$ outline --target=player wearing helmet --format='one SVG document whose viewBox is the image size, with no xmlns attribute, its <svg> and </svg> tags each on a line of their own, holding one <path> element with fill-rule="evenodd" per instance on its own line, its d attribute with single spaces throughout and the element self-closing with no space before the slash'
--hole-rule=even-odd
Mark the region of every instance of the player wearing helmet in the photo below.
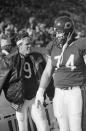
<svg viewBox="0 0 86 131">
<path fill-rule="evenodd" d="M 61 16 L 55 20 L 55 24 L 54 25 L 55 29 L 56 39 L 50 43 L 48 47 L 47 46 L 48 54 L 48 58 L 46 66 L 41 78 L 40 85 L 36 96 L 36 100 L 35 101 L 38 107 L 40 107 L 40 104 L 43 104 L 44 100 L 43 93 L 44 95 L 45 90 L 47 87 L 52 76 L 53 76 L 55 89 L 55 93 L 53 101 L 53 105 L 54 113 L 55 117 L 56 117 L 59 124 L 60 131 L 82 131 L 81 125 L 82 107 L 82 98 L 81 89 L 83 85 L 86 81 L 86 68 L 83 57 L 86 51 L 86 38 L 84 38 L 76 39 L 75 34 L 74 25 L 72 21 L 69 17 L 63 16 Z"/>
<path fill-rule="evenodd" d="M 74 23 L 73 22 L 69 17 L 65 16 L 63 17 L 57 18 L 54 22 L 54 28 L 55 40 L 57 40 L 59 44 L 58 46 L 62 48 L 65 43 L 66 43 L 67 39 L 67 37 L 73 37 L 71 36 L 75 34 L 74 29 Z"/>
</svg>

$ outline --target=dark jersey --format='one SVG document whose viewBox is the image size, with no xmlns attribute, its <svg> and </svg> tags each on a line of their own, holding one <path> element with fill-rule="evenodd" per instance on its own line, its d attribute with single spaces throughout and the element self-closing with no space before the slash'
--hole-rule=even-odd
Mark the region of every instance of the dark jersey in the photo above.
<svg viewBox="0 0 86 131">
<path fill-rule="evenodd" d="M 83 55 L 85 54 L 86 50 L 86 38 L 80 38 L 80 39 L 73 41 L 66 49 L 63 54 L 63 56 L 62 63 L 61 63 L 59 68 L 57 68 L 58 58 L 60 55 L 62 51 L 63 50 L 59 48 L 52 42 L 48 48 L 47 48 L 49 53 L 51 56 L 52 61 L 52 65 L 55 67 L 55 71 L 53 75 L 54 79 L 54 84 L 56 88 L 57 86 L 61 88 L 63 87 L 74 86 L 80 86 L 78 85 L 83 86 L 81 85 L 85 84 L 86 78 L 86 67 L 84 61 Z"/>
<path fill-rule="evenodd" d="M 10 102 L 17 104 L 19 104 L 23 102 L 24 100 L 24 94 L 23 96 L 24 92 L 23 94 L 22 81 L 22 77 L 23 79 L 22 75 L 23 77 L 22 71 L 24 63 L 24 59 L 21 59 L 20 54 L 19 55 L 18 51 L 14 54 L 15 53 L 8 55 L 10 56 L 6 56 L 11 60 L 11 67 L 9 71 L 9 74 L 7 78 L 4 82 L 4 85 L 3 89 L 5 94 L 6 99 Z"/>
<path fill-rule="evenodd" d="M 28 55 L 25 59 L 25 61 L 23 71 L 24 74 L 22 75 L 24 76 L 23 81 L 24 94 L 24 98 L 30 100 L 28 99 L 33 99 L 31 98 L 35 97 L 37 91 L 39 86 L 39 82 L 41 77 L 41 75 L 43 71 L 45 66 L 45 62 L 43 56 L 39 53 L 35 52 L 37 53 L 32 53 Z"/>
<path fill-rule="evenodd" d="M 43 56 L 39 53 L 35 52 L 37 53 L 31 53 L 25 57 L 21 57 L 19 53 L 17 53 L 9 59 L 12 60 L 11 65 L 12 63 L 11 68 L 12 69 L 6 70 L 10 72 L 9 73 L 8 78 L 4 81 L 4 85 L 3 89 L 5 93 L 5 95 L 8 101 L 18 104 L 16 103 L 22 103 L 24 99 L 28 99 L 29 100 L 33 98 L 33 96 L 34 98 L 38 89 L 40 79 L 46 63 L 45 62 Z"/>
</svg>

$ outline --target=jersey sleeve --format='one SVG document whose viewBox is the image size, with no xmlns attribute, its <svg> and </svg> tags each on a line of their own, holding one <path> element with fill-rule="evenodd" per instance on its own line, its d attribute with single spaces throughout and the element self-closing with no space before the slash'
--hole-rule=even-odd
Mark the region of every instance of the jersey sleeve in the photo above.
<svg viewBox="0 0 86 131">
<path fill-rule="evenodd" d="M 86 55 L 86 38 L 79 38 L 81 39 L 77 40 L 77 45 L 79 49 L 83 52 L 83 55 Z"/>
<path fill-rule="evenodd" d="M 0 56 L 0 94 L 2 90 L 2 89 L 7 86 L 5 86 L 7 79 L 8 79 L 11 68 L 12 64 L 12 60 L 7 58 L 6 56 Z"/>
</svg>

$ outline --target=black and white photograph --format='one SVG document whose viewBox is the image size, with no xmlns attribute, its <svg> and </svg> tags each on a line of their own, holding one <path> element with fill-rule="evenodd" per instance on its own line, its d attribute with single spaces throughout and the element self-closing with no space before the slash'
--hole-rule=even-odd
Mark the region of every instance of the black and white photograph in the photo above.
<svg viewBox="0 0 86 131">
<path fill-rule="evenodd" d="M 0 0 L 0 131 L 86 131 L 86 0 Z"/>
</svg>

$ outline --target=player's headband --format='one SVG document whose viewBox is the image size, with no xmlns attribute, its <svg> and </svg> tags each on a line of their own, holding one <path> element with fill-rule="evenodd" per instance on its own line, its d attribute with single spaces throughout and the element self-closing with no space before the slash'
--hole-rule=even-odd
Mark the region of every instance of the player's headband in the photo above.
<svg viewBox="0 0 86 131">
<path fill-rule="evenodd" d="M 23 41 L 22 39 L 20 40 L 18 40 L 16 44 L 17 44 L 18 47 Z"/>
<path fill-rule="evenodd" d="M 29 38 L 27 37 L 25 37 L 23 38 L 19 40 L 18 40 L 16 44 L 18 45 L 16 46 L 20 46 L 23 42 L 25 40 L 27 40 L 29 45 L 30 43 L 31 45 L 31 42 Z"/>
</svg>

